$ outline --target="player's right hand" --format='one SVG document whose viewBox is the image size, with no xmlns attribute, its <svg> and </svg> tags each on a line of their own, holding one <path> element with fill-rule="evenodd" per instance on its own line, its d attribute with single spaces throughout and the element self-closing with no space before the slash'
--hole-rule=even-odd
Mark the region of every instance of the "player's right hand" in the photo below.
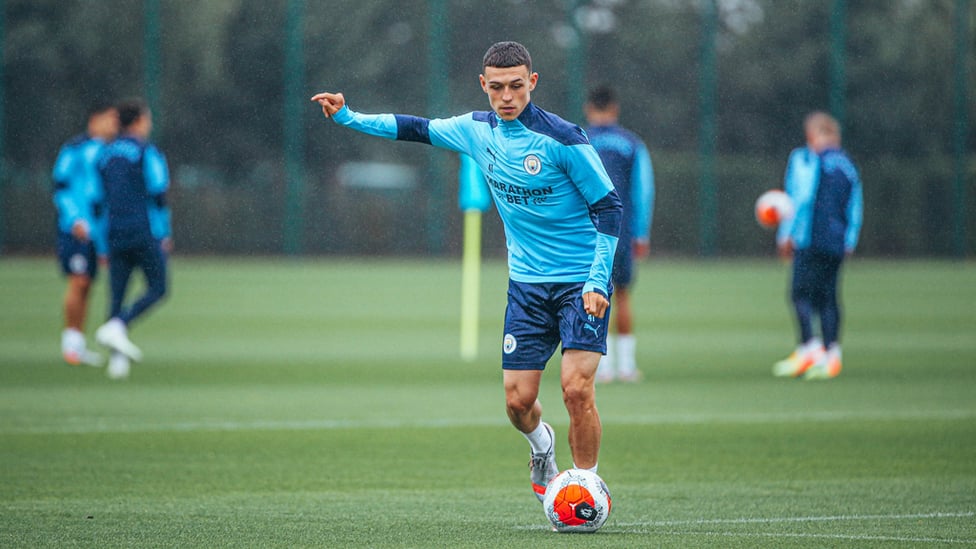
<svg viewBox="0 0 976 549">
<path fill-rule="evenodd" d="M 794 245 L 792 239 L 785 239 L 777 245 L 778 252 L 781 258 L 786 259 L 792 259 L 794 250 Z"/>
<path fill-rule="evenodd" d="M 89 228 L 87 222 L 80 218 L 79 220 L 75 221 L 71 228 L 71 233 L 74 238 L 80 242 L 87 243 L 89 239 Z"/>
<path fill-rule="evenodd" d="M 333 93 L 323 92 L 315 95 L 311 98 L 311 102 L 316 102 L 320 104 L 322 108 L 325 117 L 328 118 L 338 112 L 345 104 L 344 96 L 340 93 Z"/>
</svg>

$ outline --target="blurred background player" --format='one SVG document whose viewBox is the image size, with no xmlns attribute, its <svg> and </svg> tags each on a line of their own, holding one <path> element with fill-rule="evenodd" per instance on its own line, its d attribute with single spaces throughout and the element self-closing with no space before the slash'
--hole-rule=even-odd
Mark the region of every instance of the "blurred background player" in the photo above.
<svg viewBox="0 0 976 549">
<path fill-rule="evenodd" d="M 502 351 L 503 380 L 507 414 L 513 426 L 523 434 L 530 444 L 530 482 L 536 496 L 541 502 L 548 482 L 558 473 L 553 429 L 542 420 L 542 407 L 538 399 L 542 372 L 553 353 L 562 345 L 560 373 L 564 404 L 569 416 L 569 443 L 575 467 L 597 470 L 602 428 L 596 405 L 594 382 L 599 360 L 605 351 L 613 258 L 617 244 L 622 206 L 603 165 L 581 128 L 535 106 L 529 98 L 540 76 L 533 71 L 529 51 L 516 41 L 492 44 L 483 57 L 483 73 L 478 78 L 492 109 L 439 120 L 399 114 L 360 115 L 347 107 L 342 93 L 321 93 L 312 97 L 335 122 L 367 134 L 428 144 L 467 154 L 475 160 L 485 175 L 504 226 L 508 244 L 510 277 Z"/>
<path fill-rule="evenodd" d="M 68 280 L 63 302 L 64 326 L 61 338 L 61 350 L 65 361 L 72 365 L 84 364 L 100 366 L 103 357 L 87 348 L 84 332 L 90 289 L 98 270 L 98 258 L 106 255 L 103 220 L 102 190 L 96 168 L 96 161 L 105 144 L 117 135 L 119 123 L 116 108 L 109 103 L 97 103 L 88 110 L 85 132 L 71 139 L 61 147 L 53 168 L 54 193 L 53 198 L 58 217 L 57 255 L 63 272 Z"/>
<path fill-rule="evenodd" d="M 590 142 L 599 154 L 623 204 L 620 238 L 613 265 L 612 281 L 614 289 L 612 333 L 607 335 L 607 354 L 601 359 L 597 374 L 597 382 L 608 382 L 618 379 L 627 382 L 639 381 L 641 375 L 636 364 L 636 343 L 634 335 L 630 294 L 633 282 L 633 262 L 649 255 L 650 231 L 654 198 L 654 179 L 651 158 L 643 141 L 635 134 L 619 125 L 620 106 L 613 89 L 605 85 L 592 89 L 584 108 L 588 126 L 586 130 Z"/>
<path fill-rule="evenodd" d="M 803 377 L 807 379 L 829 379 L 837 376 L 841 370 L 841 349 L 839 341 L 841 314 L 838 299 L 839 272 L 845 256 L 852 254 L 856 247 L 862 222 L 863 203 L 861 182 L 857 170 L 845 152 L 841 150 L 841 133 L 839 123 L 831 116 L 823 112 L 814 112 L 805 117 L 804 128 L 807 146 L 792 151 L 788 164 L 785 181 L 785 190 L 794 202 L 795 216 L 781 223 L 777 235 L 777 243 L 780 254 L 793 260 L 791 297 L 795 311 L 800 344 L 789 357 L 775 364 L 774 375 L 785 377 Z M 819 316 L 822 339 L 815 337 L 813 331 L 813 315 Z"/>
<path fill-rule="evenodd" d="M 167 255 L 172 249 L 170 213 L 165 200 L 169 182 L 168 168 L 164 156 L 148 139 L 152 129 L 152 116 L 147 104 L 138 98 L 121 102 L 117 107 L 121 129 L 119 137 L 107 146 L 99 160 L 98 169 L 103 185 L 107 210 L 107 234 L 111 298 L 110 319 L 96 331 L 96 341 L 112 350 L 108 370 L 109 377 L 122 378 L 128 375 L 131 360 L 139 361 L 142 357 L 141 350 L 128 339 L 128 326 L 167 294 Z M 136 267 L 143 271 L 146 279 L 146 291 L 128 307 L 122 307 L 130 278 Z"/>
</svg>

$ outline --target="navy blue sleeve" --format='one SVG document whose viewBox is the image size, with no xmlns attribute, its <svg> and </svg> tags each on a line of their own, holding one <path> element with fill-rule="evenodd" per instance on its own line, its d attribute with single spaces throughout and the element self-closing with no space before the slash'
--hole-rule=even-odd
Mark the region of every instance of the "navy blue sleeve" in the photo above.
<svg viewBox="0 0 976 549">
<path fill-rule="evenodd" d="M 431 144 L 428 127 L 431 120 L 426 118 L 408 115 L 396 114 L 395 117 L 397 128 L 396 140 L 420 142 L 420 143 Z"/>
<path fill-rule="evenodd" d="M 590 215 L 598 232 L 615 237 L 619 237 L 620 233 L 623 211 L 622 203 L 615 188 L 602 198 L 589 206 Z"/>
</svg>

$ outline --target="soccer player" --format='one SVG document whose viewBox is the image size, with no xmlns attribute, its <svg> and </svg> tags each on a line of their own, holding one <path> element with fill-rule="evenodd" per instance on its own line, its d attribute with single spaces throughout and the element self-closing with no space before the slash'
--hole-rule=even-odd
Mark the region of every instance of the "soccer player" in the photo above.
<svg viewBox="0 0 976 549">
<path fill-rule="evenodd" d="M 172 250 L 170 212 L 165 199 L 169 183 L 168 168 L 164 156 L 148 139 L 152 129 L 152 117 L 149 108 L 141 99 L 130 99 L 117 105 L 122 135 L 106 147 L 98 161 L 98 170 L 103 184 L 107 209 L 107 236 L 109 255 L 111 302 L 110 319 L 96 331 L 96 341 L 112 350 L 108 371 L 110 378 L 128 377 L 131 360 L 141 361 L 142 351 L 128 338 L 128 326 L 167 294 L 167 256 Z M 130 277 L 137 267 L 145 274 L 146 290 L 132 305 L 122 307 Z"/>
<path fill-rule="evenodd" d="M 610 382 L 616 379 L 626 382 L 636 382 L 642 377 L 636 365 L 636 342 L 634 334 L 630 296 L 633 280 L 633 261 L 648 256 L 650 248 L 650 232 L 654 195 L 654 179 L 651 159 L 645 144 L 638 136 L 619 125 L 620 106 L 613 89 L 605 85 L 592 89 L 584 108 L 588 126 L 586 130 L 590 142 L 599 154 L 623 204 L 623 216 L 618 246 L 613 264 L 612 280 L 614 291 L 612 299 L 614 312 L 612 328 L 616 327 L 616 336 L 612 333 L 607 335 L 607 354 L 601 359 L 597 374 L 597 382 Z"/>
<path fill-rule="evenodd" d="M 793 260 L 791 297 L 796 317 L 800 344 L 790 356 L 774 365 L 774 375 L 784 377 L 803 377 L 807 379 L 828 379 L 836 377 L 842 368 L 839 338 L 841 315 L 837 294 L 840 269 L 845 256 L 852 254 L 856 247 L 862 222 L 863 203 L 861 182 L 856 168 L 841 146 L 841 131 L 837 120 L 825 112 L 813 112 L 806 117 L 804 123 L 806 147 L 794 150 L 790 155 L 785 180 L 785 189 L 795 204 L 795 216 L 781 223 L 777 233 L 777 243 L 780 254 Z M 814 336 L 812 324 L 814 315 L 819 316 L 822 339 Z"/>
<path fill-rule="evenodd" d="M 529 98 L 540 77 L 532 69 L 530 53 L 518 42 L 498 42 L 484 54 L 480 83 L 493 110 L 434 120 L 401 114 L 367 115 L 351 111 L 341 93 L 319 93 L 312 98 L 333 121 L 361 132 L 391 139 L 416 141 L 470 155 L 483 171 L 506 231 L 510 279 L 502 345 L 503 380 L 508 418 L 531 444 L 530 477 L 533 490 L 541 502 L 547 484 L 557 473 L 554 432 L 542 419 L 542 406 L 537 398 L 543 369 L 558 345 L 562 343 L 561 380 L 564 403 L 570 419 L 569 442 L 575 467 L 597 470 L 602 428 L 595 400 L 594 378 L 600 357 L 605 352 L 612 264 L 618 238 L 622 206 L 598 155 L 581 128 L 537 107 Z"/>
<path fill-rule="evenodd" d="M 105 144 L 116 136 L 118 129 L 118 116 L 113 104 L 97 103 L 88 111 L 86 131 L 65 143 L 61 148 L 54 165 L 52 175 L 54 186 L 53 200 L 58 214 L 57 256 L 63 272 L 67 279 L 67 286 L 63 301 L 64 327 L 61 338 L 62 355 L 67 364 L 101 366 L 102 356 L 87 348 L 84 332 L 91 283 L 97 277 L 98 257 L 106 255 L 102 210 L 102 191 L 96 168 L 96 160 Z"/>
</svg>

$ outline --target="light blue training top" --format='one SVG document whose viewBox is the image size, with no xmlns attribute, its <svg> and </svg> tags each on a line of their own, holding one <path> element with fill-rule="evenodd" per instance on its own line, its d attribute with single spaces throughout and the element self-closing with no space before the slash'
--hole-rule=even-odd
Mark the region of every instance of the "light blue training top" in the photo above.
<svg viewBox="0 0 976 549">
<path fill-rule="evenodd" d="M 53 200 L 57 210 L 59 232 L 70 233 L 74 224 L 78 221 L 83 221 L 88 225 L 90 237 L 100 255 L 107 253 L 104 216 L 99 214 L 103 198 L 102 188 L 96 167 L 97 159 L 105 145 L 103 141 L 85 134 L 81 134 L 65 143 L 60 150 L 52 171 L 54 186 Z"/>
<path fill-rule="evenodd" d="M 621 202 L 599 157 L 581 128 L 543 110 L 530 103 L 516 120 L 504 121 L 493 112 L 478 111 L 445 119 L 429 119 L 405 115 L 383 114 L 369 115 L 354 112 L 346 106 L 333 116 L 335 122 L 367 134 L 393 139 L 421 142 L 469 155 L 482 169 L 505 228 L 508 252 L 510 279 L 524 283 L 584 282 L 583 293 L 594 291 L 609 295 L 611 272 L 620 229 L 622 209 Z"/>
</svg>

